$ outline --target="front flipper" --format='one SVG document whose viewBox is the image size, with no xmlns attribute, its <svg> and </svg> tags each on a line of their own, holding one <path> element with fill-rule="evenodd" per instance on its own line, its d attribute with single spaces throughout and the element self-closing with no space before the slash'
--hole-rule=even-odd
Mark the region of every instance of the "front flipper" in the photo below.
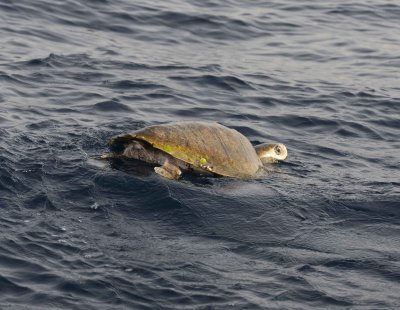
<svg viewBox="0 0 400 310">
<path fill-rule="evenodd" d="M 181 171 L 177 166 L 171 164 L 167 161 L 160 167 L 155 167 L 154 169 L 156 173 L 168 179 L 175 180 L 179 178 L 182 172 Z"/>
</svg>

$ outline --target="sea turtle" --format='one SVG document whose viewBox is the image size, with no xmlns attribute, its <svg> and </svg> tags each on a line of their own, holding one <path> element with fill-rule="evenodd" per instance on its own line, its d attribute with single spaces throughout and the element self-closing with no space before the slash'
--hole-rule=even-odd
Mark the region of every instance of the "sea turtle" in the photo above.
<svg viewBox="0 0 400 310">
<path fill-rule="evenodd" d="M 254 178 L 265 163 L 273 163 L 287 158 L 287 148 L 282 144 L 261 144 L 253 147 L 247 138 L 237 131 L 217 123 L 195 122 L 176 122 L 151 126 L 130 133 L 117 136 L 110 139 L 108 143 L 110 147 L 111 152 L 100 157 L 104 159 L 123 158 L 130 158 L 142 160 L 148 163 L 162 165 L 154 168 L 156 173 L 169 179 L 179 179 L 182 170 L 186 170 L 239 178 Z"/>
</svg>

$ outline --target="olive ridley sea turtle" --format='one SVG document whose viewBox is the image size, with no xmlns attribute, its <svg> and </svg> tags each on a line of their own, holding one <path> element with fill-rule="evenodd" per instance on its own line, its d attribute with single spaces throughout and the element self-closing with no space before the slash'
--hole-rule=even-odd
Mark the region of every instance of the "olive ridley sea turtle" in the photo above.
<svg viewBox="0 0 400 310">
<path fill-rule="evenodd" d="M 272 144 L 263 143 L 254 147 L 246 137 L 237 131 L 217 123 L 195 122 L 176 122 L 151 126 L 146 127 L 128 134 L 119 135 L 110 139 L 108 143 L 110 147 L 111 153 L 102 155 L 101 159 L 129 158 L 141 160 L 153 164 L 162 165 L 154 168 L 156 173 L 169 179 L 178 179 L 184 169 L 201 173 L 209 173 L 222 176 L 241 178 L 249 178 L 256 177 L 265 164 L 278 162 L 287 158 L 287 149 L 282 143 Z"/>
</svg>

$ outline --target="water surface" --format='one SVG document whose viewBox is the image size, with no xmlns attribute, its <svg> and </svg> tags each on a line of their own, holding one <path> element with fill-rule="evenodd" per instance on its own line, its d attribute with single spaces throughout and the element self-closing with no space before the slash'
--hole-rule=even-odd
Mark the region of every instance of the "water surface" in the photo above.
<svg viewBox="0 0 400 310">
<path fill-rule="evenodd" d="M 200 1 L 74 1 L 2 1 L 0 12 L 0 306 L 9 308 L 66 309 L 233 309 L 300 309 L 323 308 L 382 309 L 399 307 L 400 259 L 400 141 L 400 89 L 399 84 L 400 6 L 393 1 Z M 186 175 L 178 182 L 161 179 L 147 167 L 126 163 L 103 165 L 91 159 L 107 150 L 106 140 L 112 136 L 148 125 L 181 120 L 217 121 L 240 131 L 254 144 L 276 140 L 285 143 L 289 151 L 288 161 L 270 167 L 268 176 L 255 180 L 237 180 Z"/>
</svg>

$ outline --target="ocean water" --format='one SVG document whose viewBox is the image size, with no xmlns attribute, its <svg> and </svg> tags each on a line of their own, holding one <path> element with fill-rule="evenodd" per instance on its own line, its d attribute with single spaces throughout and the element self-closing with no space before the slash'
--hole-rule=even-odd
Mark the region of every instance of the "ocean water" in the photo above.
<svg viewBox="0 0 400 310">
<path fill-rule="evenodd" d="M 0 3 L 0 308 L 13 309 L 392 309 L 400 307 L 400 5 L 397 1 L 371 0 L 337 1 L 186 0 L 157 1 L 109 0 L 7 0 Z M 268 175 L 252 181 L 187 175 L 177 182 L 161 179 L 148 166 L 130 162 L 112 164 L 100 163 L 92 158 L 107 151 L 106 140 L 112 136 L 149 125 L 182 120 L 216 121 L 240 131 L 253 143 L 276 141 L 286 143 L 289 153 L 288 160 L 268 168 Z"/>
</svg>

